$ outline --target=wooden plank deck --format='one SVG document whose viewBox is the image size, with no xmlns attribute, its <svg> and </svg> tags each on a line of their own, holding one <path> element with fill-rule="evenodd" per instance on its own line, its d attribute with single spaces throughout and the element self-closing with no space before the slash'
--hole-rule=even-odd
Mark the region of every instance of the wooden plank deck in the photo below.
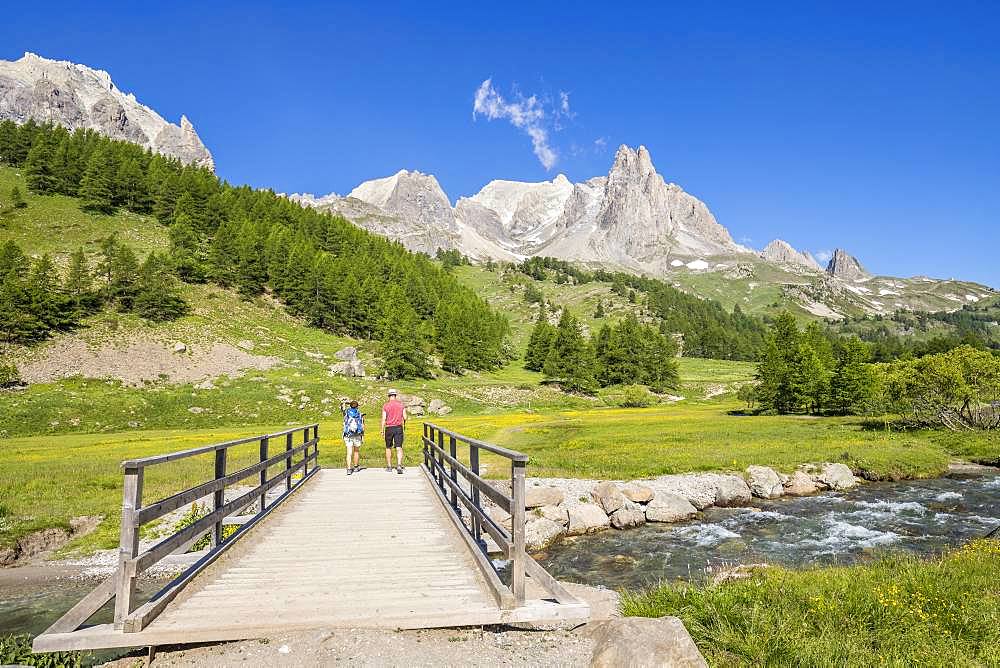
<svg viewBox="0 0 1000 668">
<path fill-rule="evenodd" d="M 197 577 L 142 632 L 124 633 L 107 624 L 36 637 L 35 650 L 88 649 L 248 639 L 296 629 L 341 627 L 360 628 L 423 628 L 587 618 L 587 605 L 568 605 L 537 599 L 511 610 L 500 610 L 469 550 L 422 470 L 411 466 L 401 475 L 381 469 L 367 469 L 348 477 L 342 469 L 320 470 L 315 477 Z"/>
</svg>

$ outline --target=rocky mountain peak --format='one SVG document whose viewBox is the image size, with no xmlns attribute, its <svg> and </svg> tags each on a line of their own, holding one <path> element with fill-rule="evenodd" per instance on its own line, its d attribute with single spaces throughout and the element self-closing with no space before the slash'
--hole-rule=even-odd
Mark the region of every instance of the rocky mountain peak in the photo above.
<svg viewBox="0 0 1000 668">
<path fill-rule="evenodd" d="M 177 158 L 183 162 L 213 169 L 214 161 L 188 119 L 182 116 L 179 125 L 169 123 L 153 110 L 137 101 L 134 95 L 124 93 L 116 87 L 108 72 L 69 62 L 48 59 L 27 51 L 18 61 L 0 61 L 0 120 L 8 119 L 20 124 L 32 119 L 40 123 L 50 122 L 72 129 L 92 129 L 113 139 L 132 142 L 161 154 Z"/>
<path fill-rule="evenodd" d="M 871 276 L 856 258 L 849 254 L 845 250 L 837 248 L 834 252 L 826 268 L 826 272 L 833 277 L 851 281 L 868 278 Z"/>
<path fill-rule="evenodd" d="M 780 239 L 775 239 L 767 245 L 761 254 L 762 258 L 768 261 L 781 264 L 788 264 L 801 266 L 821 271 L 822 269 L 810 253 L 799 252 L 786 242 Z"/>
</svg>

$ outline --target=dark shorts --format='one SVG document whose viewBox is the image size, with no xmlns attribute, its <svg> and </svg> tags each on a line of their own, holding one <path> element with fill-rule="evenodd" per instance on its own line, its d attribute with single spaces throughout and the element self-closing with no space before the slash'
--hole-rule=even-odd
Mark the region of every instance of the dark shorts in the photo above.
<svg viewBox="0 0 1000 668">
<path fill-rule="evenodd" d="M 392 448 L 402 448 L 403 444 L 403 426 L 387 426 L 385 429 L 385 445 L 387 449 Z"/>
</svg>

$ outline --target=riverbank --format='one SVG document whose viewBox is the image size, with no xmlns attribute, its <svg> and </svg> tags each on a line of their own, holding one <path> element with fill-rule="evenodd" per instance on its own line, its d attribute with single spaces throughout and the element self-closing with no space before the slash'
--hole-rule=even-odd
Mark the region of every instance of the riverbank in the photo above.
<svg viewBox="0 0 1000 668">
<path fill-rule="evenodd" d="M 753 665 L 868 666 L 876 662 L 885 665 L 1000 665 L 1000 541 L 982 539 L 930 560 L 895 555 L 867 565 L 803 569 L 765 568 L 752 571 L 749 577 L 700 586 L 680 584 L 655 587 L 647 591 L 626 593 L 623 597 L 624 614 L 636 616 L 676 615 L 681 618 L 708 662 L 718 665 Z"/>
</svg>

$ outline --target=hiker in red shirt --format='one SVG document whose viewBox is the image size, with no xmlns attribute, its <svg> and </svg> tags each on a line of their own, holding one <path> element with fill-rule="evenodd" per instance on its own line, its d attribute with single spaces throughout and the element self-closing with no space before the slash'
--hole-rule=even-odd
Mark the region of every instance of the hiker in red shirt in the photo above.
<svg viewBox="0 0 1000 668">
<path fill-rule="evenodd" d="M 384 405 L 382 411 L 381 428 L 385 440 L 386 452 L 386 472 L 392 472 L 392 460 L 391 455 L 392 449 L 396 449 L 397 459 L 396 470 L 398 474 L 403 474 L 403 439 L 405 423 L 407 415 L 405 407 L 399 399 L 397 390 L 391 388 L 388 392 L 388 400 Z"/>
</svg>

